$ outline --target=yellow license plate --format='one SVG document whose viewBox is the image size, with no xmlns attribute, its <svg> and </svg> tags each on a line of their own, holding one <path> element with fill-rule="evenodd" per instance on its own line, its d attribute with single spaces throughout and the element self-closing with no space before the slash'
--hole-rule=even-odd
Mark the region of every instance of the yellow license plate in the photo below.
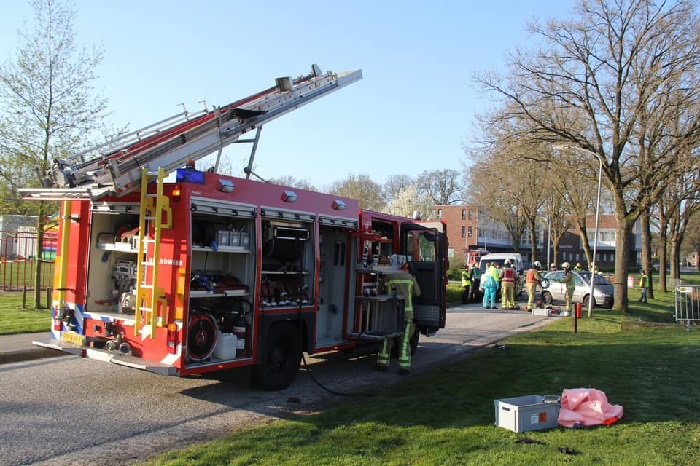
<svg viewBox="0 0 700 466">
<path fill-rule="evenodd" d="M 64 331 L 61 336 L 61 341 L 72 343 L 76 345 L 82 346 L 84 343 L 84 336 L 79 334 L 75 332 L 68 331 Z"/>
</svg>

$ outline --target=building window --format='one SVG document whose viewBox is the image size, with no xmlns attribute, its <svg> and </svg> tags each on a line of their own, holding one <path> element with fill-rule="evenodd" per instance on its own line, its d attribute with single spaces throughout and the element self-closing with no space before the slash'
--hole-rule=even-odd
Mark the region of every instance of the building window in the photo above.
<svg viewBox="0 0 700 466">
<path fill-rule="evenodd" d="M 470 208 L 468 211 L 468 219 L 471 220 L 472 220 L 472 211 Z"/>
<path fill-rule="evenodd" d="M 442 209 L 438 209 L 437 212 L 437 218 L 440 219 L 442 218 Z"/>
<path fill-rule="evenodd" d="M 461 236 L 464 237 L 465 237 L 465 233 L 466 231 L 465 226 L 462 226 L 461 229 Z"/>
<path fill-rule="evenodd" d="M 465 220 L 466 218 L 466 209 L 462 209 L 461 214 L 462 212 L 462 220 Z"/>
<path fill-rule="evenodd" d="M 467 230 L 467 235 L 468 237 L 472 237 L 473 235 L 473 231 L 472 226 L 469 226 Z"/>
</svg>

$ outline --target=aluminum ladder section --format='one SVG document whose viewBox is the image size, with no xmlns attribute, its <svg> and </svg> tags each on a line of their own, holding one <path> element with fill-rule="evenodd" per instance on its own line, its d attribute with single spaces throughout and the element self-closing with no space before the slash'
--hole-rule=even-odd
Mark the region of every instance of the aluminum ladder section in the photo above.
<svg viewBox="0 0 700 466">
<path fill-rule="evenodd" d="M 143 167 L 142 172 L 138 248 L 138 256 L 136 290 L 135 321 L 134 330 L 136 335 L 140 333 L 155 338 L 157 326 L 167 326 L 168 314 L 164 289 L 158 286 L 160 247 L 161 234 L 163 229 L 172 227 L 172 211 L 169 205 L 169 198 L 163 194 L 163 185 L 168 173 L 162 168 L 153 174 Z M 149 187 L 155 185 L 155 193 L 149 192 Z"/>
<path fill-rule="evenodd" d="M 44 180 L 44 189 L 25 189 L 21 190 L 26 197 L 40 199 L 86 198 L 96 200 L 106 195 L 115 194 L 120 196 L 138 189 L 141 183 L 141 169 L 145 168 L 152 173 L 162 167 L 167 173 L 183 165 L 189 160 L 195 161 L 237 141 L 245 133 L 290 112 L 332 92 L 362 79 L 362 70 L 337 73 L 328 72 L 324 73 L 314 64 L 311 73 L 293 80 L 289 78 L 277 78 L 275 86 L 225 106 L 190 117 L 186 112 L 125 136 L 111 143 L 78 154 L 69 159 L 54 161 L 50 179 Z"/>
</svg>

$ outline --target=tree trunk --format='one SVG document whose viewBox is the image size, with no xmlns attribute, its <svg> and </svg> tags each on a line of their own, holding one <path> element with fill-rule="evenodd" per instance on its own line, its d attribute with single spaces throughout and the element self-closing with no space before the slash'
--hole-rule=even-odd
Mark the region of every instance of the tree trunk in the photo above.
<svg viewBox="0 0 700 466">
<path fill-rule="evenodd" d="M 35 266 L 34 287 L 34 308 L 39 310 L 42 306 L 41 299 L 41 280 L 43 268 L 43 252 L 44 236 L 45 220 L 44 205 L 42 202 L 39 207 L 39 213 L 37 223 L 37 238 L 35 258 L 36 268 Z"/>
<path fill-rule="evenodd" d="M 665 293 L 667 290 L 666 284 L 665 265 L 667 233 L 668 229 L 669 221 L 665 211 L 665 206 L 661 204 L 659 206 L 659 248 L 657 251 L 657 255 L 659 258 L 659 274 L 658 287 L 660 292 Z M 665 260 L 661 260 L 662 256 Z"/>
<path fill-rule="evenodd" d="M 659 258 L 659 268 L 658 272 L 659 276 L 659 290 L 662 292 L 667 292 L 667 277 L 666 273 L 667 253 L 667 244 L 668 238 L 666 232 L 662 231 L 660 235 L 659 250 L 658 254 Z"/>
<path fill-rule="evenodd" d="M 615 213 L 615 216 L 617 221 L 615 246 L 616 250 L 615 259 L 614 298 L 613 310 L 619 310 L 626 313 L 628 309 L 628 292 L 627 281 L 628 275 L 627 264 L 629 264 L 630 255 L 631 229 L 632 223 L 622 209 L 618 208 Z"/>
<path fill-rule="evenodd" d="M 648 276 L 651 276 L 652 263 L 651 244 L 652 236 L 650 226 L 650 213 L 647 211 L 640 216 L 641 238 L 642 251 L 641 252 L 641 266 Z M 648 277 L 646 284 L 648 299 L 654 299 L 653 290 L 653 281 Z"/>
<path fill-rule="evenodd" d="M 534 219 L 535 218 L 529 219 L 531 249 L 531 253 L 535 258 L 537 251 L 537 240 L 536 223 Z M 514 250 L 519 251 L 519 248 Z"/>
<path fill-rule="evenodd" d="M 671 252 L 671 277 L 675 282 L 675 284 L 679 284 L 680 277 L 681 255 L 682 235 L 676 233 L 672 233 L 670 246 Z"/>
<path fill-rule="evenodd" d="M 579 220 L 578 225 L 579 231 L 579 235 L 586 259 L 587 263 L 587 268 L 590 272 L 591 266 L 594 261 L 592 250 L 589 242 L 587 236 L 587 228 Z M 585 217 L 582 221 L 585 222 Z"/>
</svg>

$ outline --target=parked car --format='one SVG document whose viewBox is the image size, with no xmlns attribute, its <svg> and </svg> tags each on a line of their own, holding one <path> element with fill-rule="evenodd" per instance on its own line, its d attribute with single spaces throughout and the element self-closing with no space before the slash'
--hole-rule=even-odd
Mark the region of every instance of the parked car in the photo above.
<svg viewBox="0 0 700 466">
<path fill-rule="evenodd" d="M 563 269 L 546 273 L 543 277 L 542 292 L 542 299 L 545 304 L 552 304 L 554 300 L 565 301 L 566 286 L 563 282 L 564 273 Z M 594 279 L 594 292 L 593 307 L 600 306 L 606 308 L 612 308 L 613 304 L 614 286 L 602 276 L 598 275 L 593 275 Z M 571 271 L 574 275 L 575 288 L 572 300 L 573 303 L 580 302 L 584 308 L 588 307 L 590 292 L 590 280 L 592 274 L 588 271 Z"/>
</svg>

